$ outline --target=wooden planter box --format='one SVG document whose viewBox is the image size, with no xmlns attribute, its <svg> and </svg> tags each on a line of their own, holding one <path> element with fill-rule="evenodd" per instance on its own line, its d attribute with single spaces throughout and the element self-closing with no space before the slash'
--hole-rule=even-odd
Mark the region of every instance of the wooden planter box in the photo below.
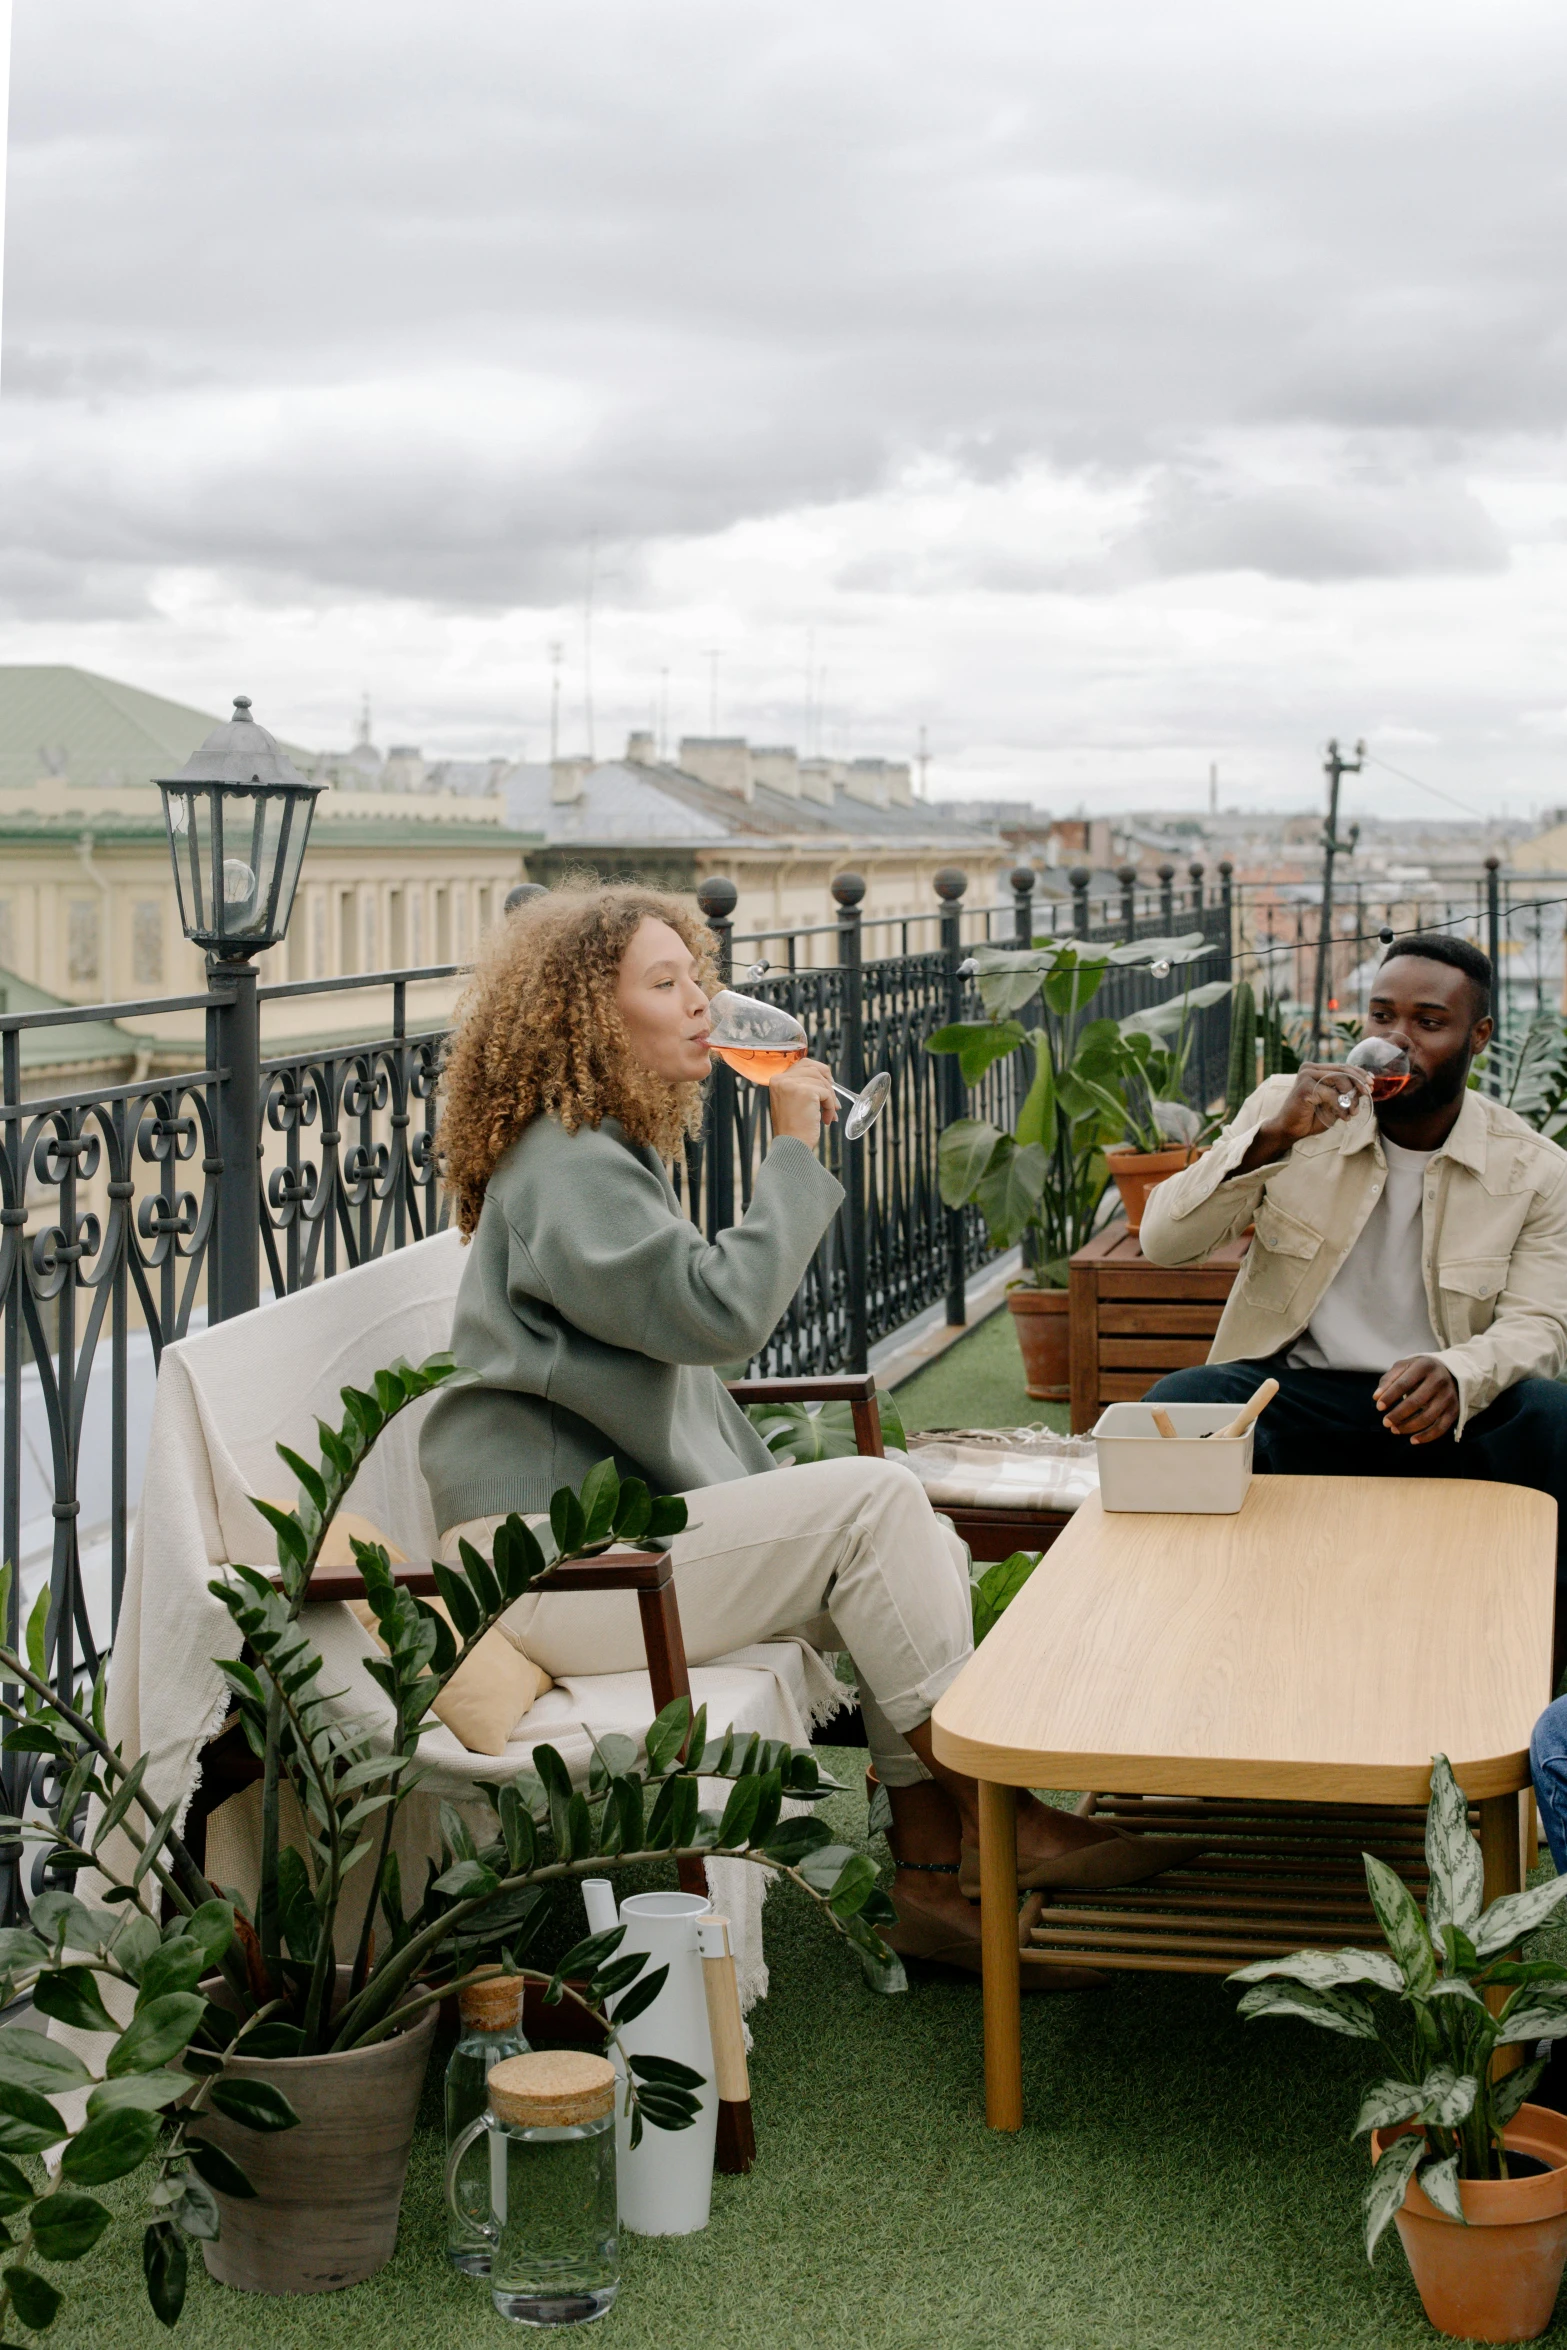
<svg viewBox="0 0 1567 2350">
<path fill-rule="evenodd" d="M 1249 1243 L 1249 1236 L 1225 1243 L 1201 1263 L 1174 1269 L 1150 1264 L 1122 1220 L 1110 1223 L 1071 1259 L 1070 1270 L 1071 1431 L 1078 1434 L 1092 1428 L 1106 1403 L 1139 1400 L 1158 1377 L 1174 1369 L 1205 1362 L 1225 1303 Z"/>
</svg>

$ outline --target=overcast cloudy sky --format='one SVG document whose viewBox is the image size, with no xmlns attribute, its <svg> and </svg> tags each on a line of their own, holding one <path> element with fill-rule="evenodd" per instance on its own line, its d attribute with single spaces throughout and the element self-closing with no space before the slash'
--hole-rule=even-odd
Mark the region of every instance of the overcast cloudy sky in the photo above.
<svg viewBox="0 0 1567 2350">
<path fill-rule="evenodd" d="M 1566 16 L 1558 0 L 1050 0 L 462 0 L 16 0 L 0 418 L 0 661 L 75 661 L 216 709 L 237 689 L 291 738 L 343 743 L 366 690 L 379 737 L 448 752 L 547 751 L 551 643 L 562 645 L 563 749 L 582 747 L 589 579 L 596 749 L 603 755 L 667 695 L 671 734 L 709 728 L 715 648 L 721 730 L 903 756 L 928 728 L 933 789 L 1023 792 L 1059 806 L 1198 801 L 1216 759 L 1225 801 L 1299 805 L 1315 796 L 1320 741 L 1336 730 L 1478 809 L 1567 801 Z M 1371 770 L 1356 805 L 1440 815 L 1443 804 Z"/>
</svg>

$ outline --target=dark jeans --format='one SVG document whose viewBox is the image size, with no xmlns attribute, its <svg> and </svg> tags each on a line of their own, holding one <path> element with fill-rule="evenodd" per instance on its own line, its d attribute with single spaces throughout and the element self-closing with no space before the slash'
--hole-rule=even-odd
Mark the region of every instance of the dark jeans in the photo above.
<svg viewBox="0 0 1567 2350">
<path fill-rule="evenodd" d="M 1370 1402 L 1380 1374 L 1288 1367 L 1282 1355 L 1269 1360 L 1243 1360 L 1183 1369 L 1164 1376 L 1148 1392 L 1148 1400 L 1243 1403 L 1266 1376 L 1278 1378 L 1280 1391 L 1257 1422 L 1253 1465 L 1259 1474 L 1455 1477 L 1519 1484 L 1549 1494 L 1558 1505 L 1556 1642 L 1559 1656 L 1567 1626 L 1567 1559 L 1562 1538 L 1567 1516 L 1567 1385 L 1540 1379 L 1519 1381 L 1467 1424 L 1460 1444 L 1449 1437 L 1418 1447 L 1384 1429 Z"/>
</svg>

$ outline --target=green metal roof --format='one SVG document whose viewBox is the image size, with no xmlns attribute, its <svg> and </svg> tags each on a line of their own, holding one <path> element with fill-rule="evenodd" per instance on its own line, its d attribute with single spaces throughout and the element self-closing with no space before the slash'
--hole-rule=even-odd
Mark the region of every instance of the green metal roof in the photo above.
<svg viewBox="0 0 1567 2350">
<path fill-rule="evenodd" d="M 139 1050 L 155 1047 L 154 1040 L 131 1033 L 110 1021 L 90 1020 L 20 1031 L 20 1059 L 23 1070 L 93 1065 L 133 1059 Z M 0 1013 L 21 1014 L 48 1011 L 73 1012 L 77 1007 L 0 966 Z"/>
<path fill-rule="evenodd" d="M 0 786 L 25 786 L 52 772 L 81 785 L 142 784 L 174 772 L 221 721 L 213 715 L 76 667 L 61 665 L 0 665 Z M 289 744 L 291 756 L 310 755 Z"/>
</svg>

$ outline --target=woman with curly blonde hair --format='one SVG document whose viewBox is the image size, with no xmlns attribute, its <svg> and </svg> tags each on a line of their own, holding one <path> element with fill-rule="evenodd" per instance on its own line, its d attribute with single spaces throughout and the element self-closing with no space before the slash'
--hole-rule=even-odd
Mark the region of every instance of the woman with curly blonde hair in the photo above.
<svg viewBox="0 0 1567 2350">
<path fill-rule="evenodd" d="M 689 1523 L 672 1552 L 689 1660 L 696 1665 L 792 1630 L 854 1656 L 873 1756 L 893 1809 L 899 1924 L 890 1937 L 908 1955 L 978 1969 L 976 1789 L 934 1758 L 928 1716 L 973 1646 L 965 1550 L 905 1465 L 862 1458 L 780 1467 L 726 1389 L 715 1366 L 749 1360 L 771 1337 L 844 1196 L 816 1153 L 822 1124 L 837 1115 L 829 1072 L 808 1058 L 783 1071 L 770 1086 L 771 1139 L 742 1221 L 710 1243 L 679 1208 L 668 1166 L 700 1121 L 714 976 L 705 927 L 684 900 L 638 887 L 560 888 L 517 909 L 491 944 L 462 1008 L 446 1069 L 438 1149 L 470 1254 L 459 1291 L 451 1348 L 477 1379 L 436 1396 L 421 1436 L 421 1460 L 448 1558 L 463 1537 L 486 1549 L 506 1514 L 547 1512 L 550 1496 L 612 1451 L 620 1471 L 689 1500 Z M 504 1628 L 555 1677 L 643 1668 L 639 1619 L 631 1594 L 544 1594 L 520 1602 Z M 1177 1851 L 1029 1802 L 1019 1809 L 1022 1884 L 1120 1884 L 1169 1864 Z"/>
</svg>

